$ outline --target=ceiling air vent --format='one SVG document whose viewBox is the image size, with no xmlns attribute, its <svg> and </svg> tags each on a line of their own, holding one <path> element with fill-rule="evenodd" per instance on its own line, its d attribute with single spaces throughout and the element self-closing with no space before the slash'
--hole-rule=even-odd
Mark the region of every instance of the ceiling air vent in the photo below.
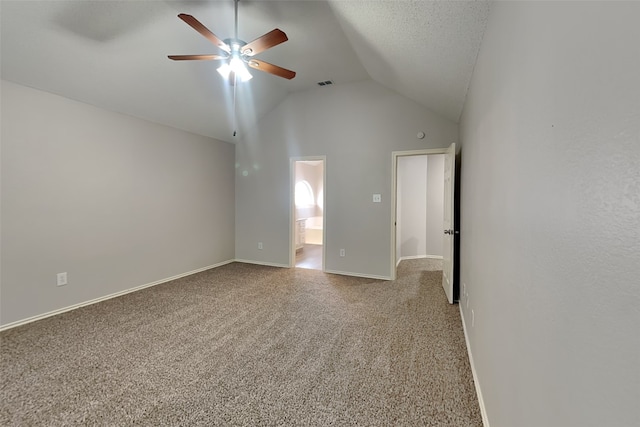
<svg viewBox="0 0 640 427">
<path fill-rule="evenodd" d="M 332 85 L 333 83 L 333 81 L 329 80 L 325 80 L 327 81 L 321 81 L 317 83 L 319 86 L 323 86 Z"/>
</svg>

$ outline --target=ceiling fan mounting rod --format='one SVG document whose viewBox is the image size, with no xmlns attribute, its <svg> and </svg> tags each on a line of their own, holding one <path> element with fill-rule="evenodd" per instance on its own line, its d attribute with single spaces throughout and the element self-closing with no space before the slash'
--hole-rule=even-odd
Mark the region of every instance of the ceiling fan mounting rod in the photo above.
<svg viewBox="0 0 640 427">
<path fill-rule="evenodd" d="M 234 29 L 235 27 L 234 33 L 234 37 L 237 41 L 238 37 L 238 4 L 239 0 L 234 0 L 235 8 L 235 24 Z"/>
</svg>

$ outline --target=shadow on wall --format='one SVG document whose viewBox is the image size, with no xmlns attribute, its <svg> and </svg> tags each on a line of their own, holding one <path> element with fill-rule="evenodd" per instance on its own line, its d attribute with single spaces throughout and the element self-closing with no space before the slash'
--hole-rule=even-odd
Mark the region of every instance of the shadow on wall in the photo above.
<svg viewBox="0 0 640 427">
<path fill-rule="evenodd" d="M 401 243 L 401 254 L 416 254 L 418 250 L 418 239 L 414 237 L 412 237 Z"/>
</svg>

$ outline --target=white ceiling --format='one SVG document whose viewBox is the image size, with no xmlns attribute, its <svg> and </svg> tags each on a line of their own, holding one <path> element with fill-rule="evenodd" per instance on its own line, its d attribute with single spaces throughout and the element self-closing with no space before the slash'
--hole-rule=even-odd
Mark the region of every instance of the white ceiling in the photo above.
<svg viewBox="0 0 640 427">
<path fill-rule="evenodd" d="M 216 47 L 178 18 L 177 13 L 190 13 L 222 39 L 233 36 L 234 1 L 149 1 L 132 0 L 12 1 L 2 0 L 0 4 L 1 26 L 1 73 L 3 79 L 57 94 L 110 110 L 120 112 L 233 143 L 233 130 L 246 128 L 279 103 L 291 92 L 320 89 L 317 81 L 331 80 L 336 84 L 372 79 L 453 121 L 458 121 L 490 8 L 487 1 L 425 1 L 421 0 L 353 1 L 257 1 L 241 0 L 239 4 L 239 37 L 248 42 L 275 28 L 283 30 L 290 39 L 286 42 L 260 54 L 256 57 L 295 71 L 298 75 L 291 81 L 253 70 L 253 80 L 238 85 L 237 104 L 239 123 L 233 124 L 231 89 L 215 71 L 221 63 L 212 61 L 170 61 L 166 55 L 217 53 Z"/>
</svg>

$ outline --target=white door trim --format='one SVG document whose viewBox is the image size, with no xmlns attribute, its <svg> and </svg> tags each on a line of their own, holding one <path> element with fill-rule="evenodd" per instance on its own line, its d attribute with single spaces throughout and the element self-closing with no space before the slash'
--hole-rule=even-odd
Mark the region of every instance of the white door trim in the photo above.
<svg viewBox="0 0 640 427">
<path fill-rule="evenodd" d="M 399 157 L 424 155 L 445 154 L 447 153 L 448 147 L 443 148 L 427 149 L 402 151 L 392 151 L 392 175 L 391 208 L 391 271 L 391 280 L 396 280 L 396 269 L 397 265 L 396 260 L 396 241 L 397 205 L 397 165 Z"/>
<path fill-rule="evenodd" d="M 300 161 L 323 161 L 323 228 L 322 233 L 323 237 L 322 244 L 322 271 L 325 272 L 326 246 L 326 199 L 327 189 L 326 184 L 327 166 L 326 155 L 320 155 L 318 156 L 312 156 L 290 157 L 290 216 L 289 220 L 290 224 L 289 252 L 290 256 L 289 263 L 289 268 L 295 268 L 295 259 L 296 255 L 295 246 L 295 162 Z"/>
</svg>

